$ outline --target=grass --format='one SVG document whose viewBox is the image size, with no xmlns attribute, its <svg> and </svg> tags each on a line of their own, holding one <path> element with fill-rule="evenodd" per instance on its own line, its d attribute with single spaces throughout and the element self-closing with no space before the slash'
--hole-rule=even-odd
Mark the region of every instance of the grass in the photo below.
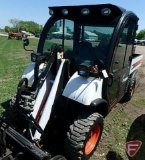
<svg viewBox="0 0 145 160">
<path fill-rule="evenodd" d="M 9 40 L 6 38 L 8 37 L 0 36 L 0 112 L 1 114 L 4 109 L 3 108 L 3 104 L 13 97 L 13 95 L 15 95 L 18 83 L 20 81 L 21 77 L 22 74 L 24 70 L 28 65 L 30 62 L 30 52 L 26 52 L 23 48 L 22 42 L 21 40 L 17 40 L 13 39 Z M 36 52 L 38 41 L 38 39 L 30 39 L 30 44 L 28 48 L 34 49 Z"/>
<path fill-rule="evenodd" d="M 107 160 L 126 160 L 125 146 L 126 140 L 127 135 L 129 131 L 131 122 L 127 117 L 126 113 L 122 111 L 124 110 L 123 109 L 120 105 L 116 108 L 113 108 L 113 109 L 110 113 L 105 119 L 105 122 L 104 129 L 102 137 L 103 137 L 100 143 L 99 144 L 99 148 L 100 148 L 97 152 L 101 153 L 100 154 L 109 152 L 108 153 L 108 157 L 110 157 L 110 158 L 107 158 Z M 104 159 L 101 157 L 100 159 L 97 157 L 96 159 L 101 160 Z M 111 158 L 113 156 L 115 156 L 116 154 L 116 159 Z M 117 157 L 121 157 L 119 158 L 117 159 Z M 109 154 L 110 152 L 110 156 Z M 121 158 L 122 156 L 122 159 Z"/>
<path fill-rule="evenodd" d="M 141 108 L 145 106 L 145 99 L 144 99 L 140 98 L 142 99 L 133 100 L 132 99 L 131 104 L 137 107 L 140 107 Z"/>
</svg>

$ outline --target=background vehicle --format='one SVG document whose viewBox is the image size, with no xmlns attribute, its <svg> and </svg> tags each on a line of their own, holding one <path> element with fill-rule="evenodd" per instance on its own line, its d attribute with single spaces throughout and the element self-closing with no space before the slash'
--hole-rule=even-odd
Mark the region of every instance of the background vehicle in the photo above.
<svg viewBox="0 0 145 160">
<path fill-rule="evenodd" d="M 38 33 L 34 35 L 36 36 L 34 37 L 40 38 L 40 34 Z"/>
<path fill-rule="evenodd" d="M 72 40 L 73 38 L 73 36 L 71 35 L 66 35 L 65 34 L 64 39 L 68 40 Z"/>
<path fill-rule="evenodd" d="M 141 64 L 143 55 L 133 53 L 134 45 L 133 47 L 136 31 L 138 18 L 135 14 L 124 9 L 110 4 L 103 5 L 68 6 L 56 7 L 50 7 L 50 14 L 52 15 L 44 27 L 39 41 L 37 53 L 31 53 L 31 59 L 33 63 L 23 72 L 22 79 L 19 84 L 16 96 L 11 100 L 11 116 L 1 117 L 1 134 L 4 140 L 0 142 L 2 150 L 1 157 L 5 156 L 6 149 L 9 149 L 13 158 L 21 159 L 20 153 L 27 158 L 32 157 L 35 159 L 46 159 L 53 155 L 54 149 L 58 155 L 62 148 L 61 153 L 73 160 L 81 159 L 84 160 L 90 158 L 99 142 L 103 129 L 103 120 L 114 105 L 120 101 L 129 101 L 133 95 L 136 82 L 136 76 L 137 70 Z M 62 39 L 56 39 L 54 44 L 47 39 L 47 35 L 51 33 L 51 28 L 54 28 L 53 33 L 62 31 Z M 98 38 L 98 41 L 89 42 L 85 40 L 85 33 L 93 33 L 93 36 Z M 65 40 L 65 33 L 73 34 L 73 40 Z M 24 46 L 28 46 L 29 42 L 27 38 L 24 42 Z M 4 138 L 6 134 L 7 139 Z"/>
<path fill-rule="evenodd" d="M 95 42 L 96 40 L 92 38 L 88 38 L 90 39 L 85 39 L 86 41 L 91 42 Z"/>
<path fill-rule="evenodd" d="M 137 40 L 137 44 L 145 45 L 145 38 L 141 38 L 143 39 Z"/>
<path fill-rule="evenodd" d="M 22 40 L 22 36 L 23 37 L 21 33 L 20 32 L 16 33 L 11 32 L 11 33 L 8 34 L 8 39 L 16 38 L 18 40 Z"/>
<path fill-rule="evenodd" d="M 134 42 L 134 44 L 137 44 L 138 40 L 139 39 L 135 39 Z"/>
</svg>

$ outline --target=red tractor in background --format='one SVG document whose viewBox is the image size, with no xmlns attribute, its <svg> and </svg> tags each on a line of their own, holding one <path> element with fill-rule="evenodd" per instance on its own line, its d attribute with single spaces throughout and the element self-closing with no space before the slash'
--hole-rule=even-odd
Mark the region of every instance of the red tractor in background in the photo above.
<svg viewBox="0 0 145 160">
<path fill-rule="evenodd" d="M 22 40 L 23 35 L 21 35 L 23 34 L 19 32 L 17 33 L 10 32 L 8 35 L 8 39 L 10 39 L 14 38 L 18 40 Z"/>
</svg>

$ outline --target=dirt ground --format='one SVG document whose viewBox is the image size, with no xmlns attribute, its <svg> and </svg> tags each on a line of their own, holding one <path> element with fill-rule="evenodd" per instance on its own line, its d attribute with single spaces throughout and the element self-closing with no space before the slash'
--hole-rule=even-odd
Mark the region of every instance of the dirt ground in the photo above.
<svg viewBox="0 0 145 160">
<path fill-rule="evenodd" d="M 141 66 L 137 75 L 137 82 L 135 92 L 131 101 L 125 104 L 120 104 L 118 103 L 115 108 L 113 108 L 109 115 L 105 118 L 105 122 L 103 134 L 100 142 L 95 153 L 92 157 L 91 160 L 138 160 L 144 160 L 145 154 L 145 46 L 136 46 L 136 53 L 140 53 L 144 54 L 143 62 Z M 131 157 L 127 156 L 125 144 L 129 141 L 133 141 L 134 140 L 138 140 L 142 141 L 142 145 L 135 156 Z"/>
</svg>

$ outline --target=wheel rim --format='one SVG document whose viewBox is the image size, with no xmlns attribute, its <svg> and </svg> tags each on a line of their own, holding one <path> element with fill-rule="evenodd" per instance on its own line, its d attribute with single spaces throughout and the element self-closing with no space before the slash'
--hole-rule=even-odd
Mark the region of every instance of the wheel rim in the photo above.
<svg viewBox="0 0 145 160">
<path fill-rule="evenodd" d="M 131 94 L 131 96 L 133 96 L 135 89 L 135 82 L 132 87 Z"/>
<path fill-rule="evenodd" d="M 85 148 L 85 154 L 88 155 L 93 151 L 99 139 L 101 131 L 100 125 L 98 123 L 91 133 L 91 137 L 89 139 L 86 143 Z"/>
</svg>

